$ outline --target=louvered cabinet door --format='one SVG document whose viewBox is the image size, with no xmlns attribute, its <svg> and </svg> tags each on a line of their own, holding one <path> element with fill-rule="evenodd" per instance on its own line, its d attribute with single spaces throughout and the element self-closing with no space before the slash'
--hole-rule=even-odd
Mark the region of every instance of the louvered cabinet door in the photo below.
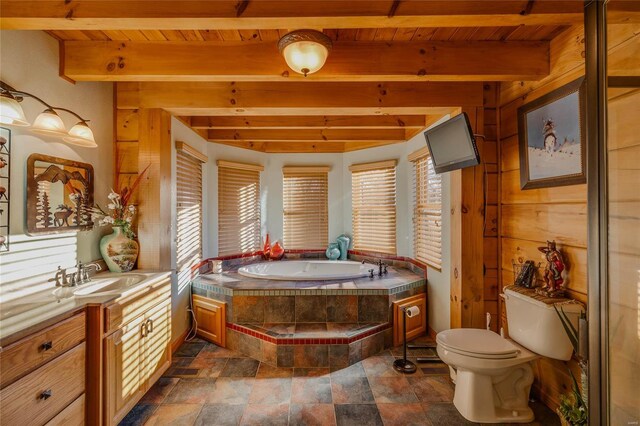
<svg viewBox="0 0 640 426">
<path fill-rule="evenodd" d="M 109 425 L 116 424 L 123 418 L 144 394 L 146 390 L 145 384 L 140 367 L 144 365 L 145 354 L 144 339 L 145 331 L 144 324 L 145 316 L 140 316 L 104 339 L 105 361 L 105 380 L 106 386 L 104 399 L 105 403 L 105 424 Z"/>
</svg>

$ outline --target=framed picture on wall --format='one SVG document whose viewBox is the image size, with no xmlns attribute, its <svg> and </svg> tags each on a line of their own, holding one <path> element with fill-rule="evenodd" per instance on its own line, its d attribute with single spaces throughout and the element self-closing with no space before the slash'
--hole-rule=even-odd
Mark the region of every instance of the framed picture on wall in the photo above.
<svg viewBox="0 0 640 426">
<path fill-rule="evenodd" d="M 581 184 L 586 183 L 585 164 L 584 93 L 584 78 L 580 78 L 525 105 L 518 109 L 518 125 L 521 189 L 529 189 Z"/>
</svg>

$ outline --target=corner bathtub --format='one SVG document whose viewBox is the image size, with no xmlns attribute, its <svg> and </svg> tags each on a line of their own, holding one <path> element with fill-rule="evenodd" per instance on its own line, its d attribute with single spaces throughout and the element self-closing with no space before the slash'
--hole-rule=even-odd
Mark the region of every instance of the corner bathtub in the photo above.
<svg viewBox="0 0 640 426">
<path fill-rule="evenodd" d="M 247 277 L 277 280 L 306 281 L 346 279 L 368 276 L 372 265 L 366 265 L 359 262 L 351 261 L 309 260 L 301 260 L 297 261 L 279 261 L 254 264 L 241 267 L 237 273 Z"/>
</svg>

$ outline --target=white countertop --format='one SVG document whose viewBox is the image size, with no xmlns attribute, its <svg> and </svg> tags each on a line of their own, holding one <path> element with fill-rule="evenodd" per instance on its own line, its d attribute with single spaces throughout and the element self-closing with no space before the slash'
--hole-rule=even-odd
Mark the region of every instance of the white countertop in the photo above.
<svg viewBox="0 0 640 426">
<path fill-rule="evenodd" d="M 156 271 L 134 270 L 131 274 L 146 276 L 141 281 L 121 292 L 93 296 L 89 295 L 81 297 L 73 296 L 73 291 L 92 284 L 91 282 L 72 288 L 63 288 L 59 287 L 36 293 L 5 302 L 0 303 L 0 342 L 7 340 L 15 341 L 10 337 L 25 331 L 34 332 L 33 328 L 37 328 L 38 324 L 48 325 L 49 321 L 63 315 L 84 309 L 88 305 L 106 305 L 122 297 L 139 291 L 169 276 L 171 271 Z M 117 275 L 109 272 L 105 272 L 94 275 L 93 279 L 97 280 Z"/>
</svg>

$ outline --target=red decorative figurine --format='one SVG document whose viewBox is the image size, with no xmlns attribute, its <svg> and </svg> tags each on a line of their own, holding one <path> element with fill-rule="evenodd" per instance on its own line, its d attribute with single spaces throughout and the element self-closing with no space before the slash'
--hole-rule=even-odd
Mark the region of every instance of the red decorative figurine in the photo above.
<svg viewBox="0 0 640 426">
<path fill-rule="evenodd" d="M 545 284 L 540 288 L 536 290 L 539 293 L 549 297 L 563 297 L 565 292 L 564 285 L 564 280 L 562 277 L 562 273 L 566 267 L 561 254 L 557 248 L 555 241 L 547 241 L 547 246 L 539 247 L 538 250 L 544 254 L 548 264 L 545 267 L 543 278 Z"/>
</svg>

